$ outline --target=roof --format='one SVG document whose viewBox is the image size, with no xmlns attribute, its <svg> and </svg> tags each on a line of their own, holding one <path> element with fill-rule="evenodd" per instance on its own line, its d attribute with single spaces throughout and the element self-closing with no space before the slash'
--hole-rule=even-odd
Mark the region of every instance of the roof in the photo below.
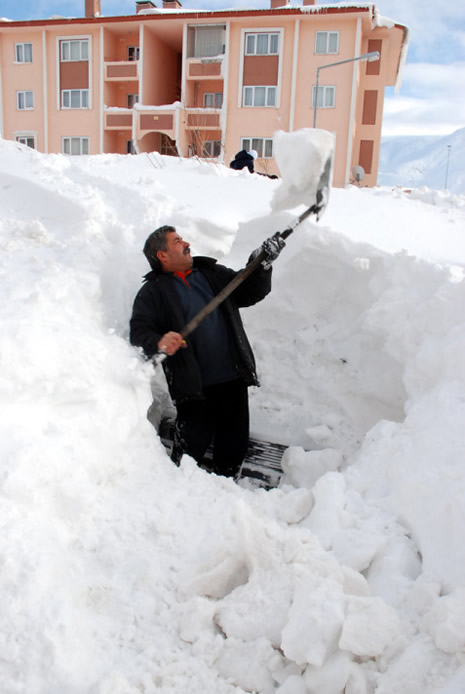
<svg viewBox="0 0 465 694">
<path fill-rule="evenodd" d="M 47 19 L 21 20 L 10 20 L 6 18 L 0 18 L 0 22 L 4 22 L 7 27 L 34 26 L 40 26 L 53 24 L 88 23 L 102 23 L 120 21 L 139 21 L 143 19 L 172 17 L 181 15 L 186 18 L 192 17 L 196 19 L 209 17 L 220 18 L 231 16 L 261 16 L 299 14 L 335 14 L 365 11 L 374 14 L 374 2 L 340 2 L 336 5 L 288 5 L 273 9 L 248 9 L 234 8 L 218 10 L 174 8 L 176 9 L 152 8 L 143 10 L 136 14 L 126 15 L 113 15 L 109 16 L 101 15 L 97 17 L 63 17 L 55 15 Z"/>
</svg>

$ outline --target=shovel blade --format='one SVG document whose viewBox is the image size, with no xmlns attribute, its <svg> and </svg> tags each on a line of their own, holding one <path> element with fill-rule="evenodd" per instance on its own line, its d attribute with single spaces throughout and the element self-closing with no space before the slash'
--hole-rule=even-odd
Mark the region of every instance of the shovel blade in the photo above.
<svg viewBox="0 0 465 694">
<path fill-rule="evenodd" d="M 280 185 L 275 190 L 271 203 L 273 211 L 294 208 L 301 204 L 307 207 L 318 206 L 320 217 L 327 204 L 332 178 L 335 141 L 335 135 L 325 130 L 305 128 L 289 133 L 279 130 L 273 137 L 273 152 L 280 171 L 281 177 Z"/>
<path fill-rule="evenodd" d="M 318 221 L 328 205 L 333 171 L 333 166 L 334 160 L 332 155 L 329 155 L 325 163 L 324 167 L 317 185 L 316 196 L 316 204 L 315 213 Z"/>
</svg>

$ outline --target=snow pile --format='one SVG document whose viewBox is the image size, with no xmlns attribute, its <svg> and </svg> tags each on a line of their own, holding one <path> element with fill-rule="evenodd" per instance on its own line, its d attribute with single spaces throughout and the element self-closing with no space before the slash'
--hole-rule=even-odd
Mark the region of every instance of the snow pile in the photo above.
<svg viewBox="0 0 465 694">
<path fill-rule="evenodd" d="M 122 694 L 149 693 L 282 694 L 457 694 L 465 689 L 465 575 L 464 438 L 465 332 L 463 209 L 459 197 L 441 196 L 432 201 L 386 190 L 333 190 L 323 224 L 306 221 L 293 233 L 275 266 L 273 291 L 265 301 L 243 312 L 260 370 L 262 387 L 251 392 L 253 429 L 267 438 L 288 442 L 281 488 L 268 492 L 250 489 L 204 473 L 187 457 L 179 469 L 171 464 L 146 417 L 153 371 L 127 343 L 127 325 L 133 298 L 148 267 L 141 251 L 145 238 L 158 224 L 173 223 L 198 254 L 213 254 L 238 269 L 262 240 L 294 219 L 291 211 L 269 212 L 279 182 L 220 166 L 153 155 L 80 157 L 46 156 L 0 139 L 1 358 L 1 464 L 0 675 L 2 694 Z"/>
</svg>

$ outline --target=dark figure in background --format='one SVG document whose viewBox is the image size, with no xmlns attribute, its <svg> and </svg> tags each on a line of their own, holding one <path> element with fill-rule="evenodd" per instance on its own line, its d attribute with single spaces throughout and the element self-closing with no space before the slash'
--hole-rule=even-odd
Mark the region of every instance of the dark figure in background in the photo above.
<svg viewBox="0 0 465 694">
<path fill-rule="evenodd" d="M 279 177 L 274 174 L 268 174 L 259 172 L 255 172 L 254 166 L 254 162 L 258 155 L 255 149 L 248 152 L 242 150 L 236 154 L 234 160 L 232 160 L 229 167 L 236 170 L 240 170 L 246 167 L 249 169 L 250 173 L 256 173 L 261 176 L 265 176 L 271 179 L 276 179 Z"/>
<path fill-rule="evenodd" d="M 180 333 L 185 324 L 233 279 L 237 272 L 220 264 L 213 258 L 199 256 L 192 258 L 189 245 L 172 226 L 162 226 L 149 236 L 144 247 L 144 253 L 152 267 L 135 299 L 130 324 L 130 340 L 133 345 L 142 347 L 148 359 L 161 350 L 168 355 L 163 364 L 171 397 L 176 407 L 177 415 L 172 459 L 178 465 L 184 451 L 200 463 L 209 445 L 213 442 L 213 472 L 233 478 L 238 473 L 248 447 L 249 427 L 248 386 L 258 385 L 254 357 L 241 320 L 239 308 L 252 305 L 263 299 L 271 290 L 271 264 L 284 246 L 284 240 L 267 239 L 262 246 L 268 256 L 247 279 L 184 340 Z"/>
<path fill-rule="evenodd" d="M 230 164 L 230 168 L 237 170 L 241 170 L 246 167 L 249 169 L 250 173 L 254 173 L 254 162 L 258 155 L 255 150 L 251 150 L 248 152 L 245 150 L 240 150 L 235 156 L 234 160 L 232 160 Z"/>
</svg>

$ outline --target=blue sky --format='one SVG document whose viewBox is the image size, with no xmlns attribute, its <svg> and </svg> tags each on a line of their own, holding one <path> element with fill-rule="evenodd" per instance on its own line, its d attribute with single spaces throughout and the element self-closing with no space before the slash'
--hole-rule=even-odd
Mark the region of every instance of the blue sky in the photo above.
<svg viewBox="0 0 465 694">
<path fill-rule="evenodd" d="M 392 89 L 386 90 L 383 135 L 447 135 L 465 126 L 465 0 L 392 0 L 378 0 L 375 4 L 381 14 L 410 28 L 410 43 L 401 86 L 397 92 Z M 25 19 L 43 19 L 55 14 L 66 16 L 83 16 L 85 0 L 0 0 L 0 16 L 18 20 Z M 263 8 L 269 7 L 269 0 L 180 0 L 185 9 L 218 9 L 234 7 L 246 7 Z M 134 14 L 135 10 L 135 0 L 101 0 L 102 15 Z M 318 4 L 338 4 L 330 0 L 323 3 L 318 0 Z M 161 6 L 163 0 L 155 0 L 155 4 Z"/>
</svg>

